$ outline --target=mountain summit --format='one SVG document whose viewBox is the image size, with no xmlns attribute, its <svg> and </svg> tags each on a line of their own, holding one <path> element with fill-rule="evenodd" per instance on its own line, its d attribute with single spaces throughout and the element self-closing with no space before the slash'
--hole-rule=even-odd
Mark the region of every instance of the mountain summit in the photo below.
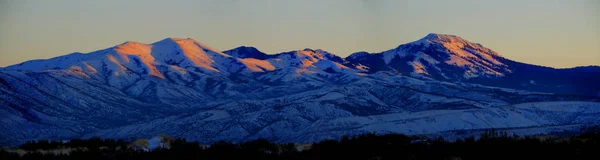
<svg viewBox="0 0 600 160">
<path fill-rule="evenodd" d="M 566 69 L 557 69 L 512 61 L 481 45 L 450 35 L 430 34 L 421 39 L 380 53 L 358 52 L 344 58 L 320 49 L 303 49 L 268 55 L 253 47 L 240 47 L 222 52 L 196 40 L 187 38 L 167 38 L 151 44 L 128 42 L 89 53 L 75 53 L 44 60 L 34 60 L 0 69 L 0 114 L 2 118 L 0 144 L 16 144 L 33 139 L 58 139 L 99 137 L 108 138 L 150 137 L 163 133 L 171 136 L 209 143 L 225 140 L 239 142 L 263 137 L 276 142 L 306 143 L 349 135 L 368 133 L 402 133 L 410 135 L 428 135 L 459 136 L 490 128 L 502 129 L 517 133 L 531 134 L 561 130 L 575 130 L 579 127 L 599 123 L 600 105 L 596 96 L 600 93 L 600 67 L 595 66 Z"/>
<path fill-rule="evenodd" d="M 375 53 L 377 56 L 368 55 L 363 53 L 356 53 L 348 57 L 349 61 L 358 66 L 364 65 L 369 68 L 371 72 L 390 70 L 400 73 L 416 76 L 427 77 L 436 79 L 455 80 L 463 80 L 478 77 L 500 77 L 512 72 L 507 65 L 501 62 L 503 58 L 495 52 L 476 43 L 472 43 L 454 35 L 436 34 L 432 33 L 416 41 L 406 44 L 401 45 L 396 48 L 379 53 Z M 379 63 L 374 63 L 371 61 L 383 61 L 385 66 Z"/>
<path fill-rule="evenodd" d="M 280 76 L 265 78 L 271 81 L 285 81 L 292 77 L 301 79 L 316 75 L 320 76 L 335 73 L 342 73 L 354 76 L 358 74 L 369 74 L 381 72 L 389 72 L 417 78 L 447 81 L 461 81 L 496 86 L 559 93 L 596 95 L 600 86 L 584 87 L 589 82 L 579 83 L 571 83 L 570 79 L 560 78 L 560 72 L 572 72 L 568 70 L 560 70 L 516 62 L 505 58 L 492 50 L 479 44 L 468 41 L 458 36 L 453 35 L 430 33 L 423 38 L 380 53 L 359 52 L 343 58 L 322 50 L 305 49 L 274 54 L 266 54 L 253 47 L 243 46 L 222 52 L 196 40 L 188 38 L 167 38 L 151 44 L 146 44 L 135 42 L 128 42 L 109 48 L 85 54 L 76 53 L 45 60 L 34 60 L 11 66 L 6 67 L 5 70 L 22 70 L 34 72 L 43 72 L 50 71 L 82 77 L 107 80 L 112 85 L 121 87 L 130 85 L 137 80 L 146 76 L 168 79 L 168 75 L 191 78 L 195 73 L 205 75 L 252 75 L 256 73 L 274 72 Z M 583 93 L 568 89 L 564 85 L 586 88 Z M 537 71 L 544 75 L 537 75 L 530 71 Z M 597 67 L 592 67 L 591 71 L 598 71 Z M 587 79 L 594 80 L 595 76 Z"/>
<path fill-rule="evenodd" d="M 442 45 L 447 48 L 453 49 L 460 48 L 472 49 L 478 51 L 479 51 L 487 55 L 495 57 L 503 57 L 490 49 L 486 48 L 480 44 L 478 43 L 473 43 L 466 40 L 458 36 L 453 35 L 441 34 L 431 33 L 421 39 L 416 41 L 416 43 L 431 44 L 435 44 Z M 454 51 L 457 52 L 461 52 L 459 51 Z"/>
</svg>

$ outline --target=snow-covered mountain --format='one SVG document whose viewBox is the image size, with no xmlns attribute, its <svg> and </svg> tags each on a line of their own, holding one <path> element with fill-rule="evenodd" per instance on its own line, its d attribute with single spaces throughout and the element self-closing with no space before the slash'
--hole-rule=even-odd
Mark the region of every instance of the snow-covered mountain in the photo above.
<svg viewBox="0 0 600 160">
<path fill-rule="evenodd" d="M 90 53 L 75 53 L 50 59 L 29 61 L 0 69 L 1 134 L 0 143 L 5 144 L 19 143 L 25 140 L 45 138 L 50 139 L 97 136 L 117 138 L 138 137 L 151 137 L 160 133 L 201 141 L 205 143 L 221 140 L 241 141 L 262 137 L 281 142 L 305 142 L 338 137 L 344 134 L 377 133 L 435 134 L 448 133 L 457 130 L 471 130 L 489 128 L 519 129 L 534 128 L 572 129 L 578 126 L 600 124 L 600 105 L 595 95 L 600 92 L 600 73 L 600 67 L 581 67 L 570 69 L 557 69 L 526 64 L 509 60 L 482 46 L 452 35 L 430 34 L 421 39 L 381 53 L 358 52 L 343 58 L 323 50 L 305 49 L 274 54 L 266 54 L 253 47 L 240 47 L 222 52 L 193 39 L 169 38 L 150 44 L 130 42 Z"/>
<path fill-rule="evenodd" d="M 347 60 L 357 67 L 366 66 L 368 72 L 374 72 L 387 70 L 415 76 L 430 77 L 436 79 L 445 79 L 456 80 L 469 79 L 475 77 L 500 77 L 512 72 L 507 65 L 501 62 L 502 57 L 497 53 L 478 44 L 472 43 L 457 36 L 452 35 L 434 34 L 429 34 L 421 39 L 410 43 L 401 45 L 393 49 L 389 50 L 373 55 L 362 52 L 355 53 L 349 56 Z M 376 63 L 369 63 L 372 61 L 379 61 Z"/>
<path fill-rule="evenodd" d="M 600 66 L 579 67 L 568 69 L 558 69 L 522 63 L 508 59 L 493 51 L 477 43 L 470 42 L 458 36 L 432 33 L 419 40 L 379 53 L 356 52 L 346 58 L 348 67 L 364 70 L 368 73 L 383 71 L 390 71 L 408 76 L 452 82 L 466 82 L 493 86 L 562 94 L 573 94 L 593 96 L 600 94 L 600 85 L 596 82 L 600 82 Z"/>
</svg>

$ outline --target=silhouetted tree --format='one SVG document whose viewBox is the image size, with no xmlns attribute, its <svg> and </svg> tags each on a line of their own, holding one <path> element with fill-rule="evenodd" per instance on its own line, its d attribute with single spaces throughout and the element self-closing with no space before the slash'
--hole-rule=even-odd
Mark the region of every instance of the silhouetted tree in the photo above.
<svg viewBox="0 0 600 160">
<path fill-rule="evenodd" d="M 222 141 L 203 147 L 197 142 L 189 142 L 184 139 L 174 139 L 161 134 L 171 147 L 160 148 L 144 151 L 134 147 L 128 149 L 126 145 L 135 144 L 143 148 L 147 148 L 147 140 L 139 139 L 133 141 L 95 138 L 85 139 L 73 139 L 66 143 L 44 140 L 27 142 L 17 147 L 0 150 L 0 159 L 123 159 L 260 159 L 264 160 L 345 159 L 471 159 L 600 159 L 600 132 L 588 132 L 578 136 L 566 137 L 532 136 L 520 137 L 514 134 L 510 136 L 504 131 L 489 130 L 482 133 L 477 140 L 473 136 L 451 142 L 439 137 L 432 140 L 426 137 L 418 136 L 407 136 L 399 134 L 389 134 L 385 135 L 367 134 L 355 136 L 345 136 L 337 140 L 325 140 L 311 144 L 309 148 L 301 151 L 296 150 L 296 145 L 292 143 L 277 144 L 264 139 L 259 139 L 238 144 Z M 68 154 L 54 154 L 49 151 L 66 148 L 86 148 L 73 150 Z M 18 152 L 24 155 L 19 157 Z"/>
</svg>

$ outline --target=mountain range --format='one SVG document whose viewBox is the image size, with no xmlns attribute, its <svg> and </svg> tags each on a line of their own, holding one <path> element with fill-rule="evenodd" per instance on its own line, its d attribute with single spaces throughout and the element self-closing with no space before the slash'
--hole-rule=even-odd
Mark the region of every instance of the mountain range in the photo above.
<svg viewBox="0 0 600 160">
<path fill-rule="evenodd" d="M 578 129 L 579 127 L 600 124 L 600 66 L 590 66 L 561 69 L 528 64 L 508 59 L 478 43 L 470 42 L 458 36 L 432 33 L 416 41 L 379 53 L 356 52 L 344 58 L 320 49 L 305 49 L 267 55 L 256 48 L 244 46 L 225 51 L 221 51 L 190 38 L 169 38 L 150 44 L 127 42 L 109 48 L 88 53 L 74 53 L 49 59 L 28 61 L 0 69 L 1 134 L 0 144 L 16 144 L 27 140 L 83 138 L 95 136 L 110 138 L 128 138 L 151 137 L 160 133 L 207 143 L 223 140 L 238 142 L 259 138 L 266 138 L 273 141 L 301 143 L 364 133 L 402 133 L 412 135 L 441 135 L 448 137 L 467 135 L 483 129 L 494 128 L 525 135 Z"/>
</svg>

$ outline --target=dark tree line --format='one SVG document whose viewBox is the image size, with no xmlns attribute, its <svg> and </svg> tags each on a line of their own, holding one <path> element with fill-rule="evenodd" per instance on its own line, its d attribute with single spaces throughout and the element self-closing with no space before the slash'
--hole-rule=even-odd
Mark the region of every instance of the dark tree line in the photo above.
<svg viewBox="0 0 600 160">
<path fill-rule="evenodd" d="M 390 134 L 386 135 L 366 134 L 358 136 L 345 136 L 338 140 L 325 140 L 311 145 L 308 149 L 298 150 L 296 145 L 291 143 L 277 144 L 261 139 L 238 144 L 221 141 L 208 146 L 203 146 L 196 142 L 189 142 L 184 139 L 169 139 L 168 147 L 155 149 L 147 151 L 131 148 L 133 141 L 93 138 L 85 140 L 75 139 L 64 143 L 57 141 L 46 141 L 28 142 L 10 151 L 0 151 L 0 159 L 87 159 L 91 160 L 98 159 L 210 159 L 251 159 L 274 160 L 286 160 L 353 159 L 369 160 L 382 159 L 467 159 L 584 159 L 600 159 L 600 133 L 597 129 L 581 135 L 561 138 L 540 136 L 532 137 L 521 137 L 491 130 L 484 133 L 478 138 L 470 137 L 453 141 L 447 141 L 440 137 L 431 139 L 424 137 L 408 136 L 400 134 Z M 44 154 L 35 151 L 40 150 L 60 149 L 61 148 L 84 148 L 86 149 L 73 150 L 68 154 Z M 18 149 L 30 152 L 21 156 L 13 150 Z"/>
</svg>

